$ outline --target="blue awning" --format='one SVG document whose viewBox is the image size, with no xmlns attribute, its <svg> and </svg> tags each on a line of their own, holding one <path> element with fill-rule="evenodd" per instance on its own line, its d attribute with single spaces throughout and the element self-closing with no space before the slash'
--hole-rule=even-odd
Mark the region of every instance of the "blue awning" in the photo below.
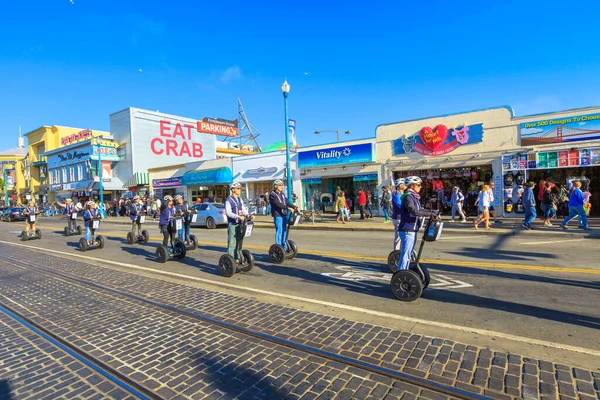
<svg viewBox="0 0 600 400">
<path fill-rule="evenodd" d="M 182 182 L 184 186 L 199 185 L 221 184 L 225 184 L 229 183 L 233 181 L 232 172 L 230 168 L 226 167 L 220 168 L 201 171 L 191 171 L 184 174 L 182 178 Z"/>
</svg>

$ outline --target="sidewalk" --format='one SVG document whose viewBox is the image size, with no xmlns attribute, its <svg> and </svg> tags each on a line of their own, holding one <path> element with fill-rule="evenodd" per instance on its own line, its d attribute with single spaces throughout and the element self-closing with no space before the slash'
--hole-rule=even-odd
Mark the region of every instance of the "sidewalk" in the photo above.
<svg viewBox="0 0 600 400">
<path fill-rule="evenodd" d="M 441 216 L 444 223 L 444 233 L 451 233 L 469 234 L 478 235 L 517 235 L 531 237 L 574 238 L 600 238 L 600 218 L 589 218 L 589 225 L 591 230 L 586 231 L 577 228 L 577 222 L 571 220 L 568 231 L 564 231 L 559 227 L 561 219 L 553 220 L 554 227 L 545 227 L 538 218 L 533 224 L 535 230 L 525 230 L 522 226 L 522 218 L 503 218 L 501 223 L 491 224 L 492 230 L 488 232 L 485 231 L 482 224 L 477 232 L 473 227 L 473 217 L 469 223 L 451 222 L 448 216 Z M 383 217 L 377 217 L 361 220 L 357 217 L 345 224 L 337 223 L 335 214 L 327 214 L 322 216 L 315 216 L 314 221 L 303 221 L 294 229 L 307 230 L 330 231 L 393 232 L 393 223 L 383 223 Z M 265 228 L 274 229 L 272 217 L 261 215 L 255 215 L 255 228 Z M 109 217 L 104 223 L 131 224 L 129 217 Z M 145 224 L 158 224 L 158 220 L 147 219 Z M 59 215 L 52 219 L 61 219 Z"/>
</svg>

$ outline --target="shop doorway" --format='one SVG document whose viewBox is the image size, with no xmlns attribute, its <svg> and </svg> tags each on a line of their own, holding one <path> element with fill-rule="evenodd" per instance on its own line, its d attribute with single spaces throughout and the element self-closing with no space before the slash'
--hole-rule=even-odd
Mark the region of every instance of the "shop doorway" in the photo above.
<svg viewBox="0 0 600 400">
<path fill-rule="evenodd" d="M 591 207 L 590 216 L 600 216 L 600 168 L 596 167 L 582 167 L 578 168 L 563 168 L 540 170 L 528 170 L 529 177 L 528 180 L 535 182 L 534 192 L 539 209 L 540 202 L 538 198 L 540 187 L 540 182 L 550 179 L 556 186 L 555 190 L 556 194 L 560 193 L 560 188 L 567 186 L 567 179 L 574 177 L 585 177 L 589 179 L 589 188 L 582 187 L 582 190 L 587 188 L 591 195 L 590 200 Z"/>
<path fill-rule="evenodd" d="M 346 200 L 347 198 L 350 205 L 350 210 L 352 214 L 356 205 L 356 195 L 354 191 L 354 182 L 352 177 L 335 177 L 333 178 L 323 178 L 323 187 L 328 191 L 325 193 L 330 193 L 334 202 L 335 200 L 335 195 L 338 187 L 345 192 Z"/>
</svg>

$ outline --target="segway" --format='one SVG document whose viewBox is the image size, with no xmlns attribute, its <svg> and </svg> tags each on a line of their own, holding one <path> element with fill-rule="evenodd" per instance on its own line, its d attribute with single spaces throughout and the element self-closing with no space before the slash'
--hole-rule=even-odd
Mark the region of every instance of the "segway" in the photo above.
<svg viewBox="0 0 600 400">
<path fill-rule="evenodd" d="M 270 247 L 268 255 L 272 263 L 277 264 L 281 264 L 287 259 L 292 259 L 296 257 L 298 252 L 298 248 L 294 241 L 288 239 L 289 237 L 290 228 L 293 226 L 297 226 L 301 218 L 301 216 L 298 212 L 294 212 L 288 220 L 288 228 L 286 231 L 285 240 L 287 245 L 287 249 L 282 246 L 278 244 L 274 244 Z"/>
<path fill-rule="evenodd" d="M 219 260 L 218 267 L 224 277 L 230 277 L 239 272 L 249 272 L 254 266 L 254 258 L 251 252 L 246 249 L 242 249 L 238 254 L 237 260 L 228 254 L 222 255 Z M 235 236 L 240 248 L 243 246 L 244 237 L 250 237 L 253 230 L 253 222 L 246 219 L 241 223 L 237 225 Z"/>
<path fill-rule="evenodd" d="M 198 247 L 198 240 L 196 236 L 192 234 L 189 234 L 189 237 L 185 237 L 187 236 L 187 231 L 184 225 L 184 239 L 183 241 L 177 237 L 174 241 L 181 241 L 183 242 L 185 246 L 187 251 L 193 251 L 197 249 Z M 189 223 L 191 226 L 191 223 L 195 223 L 197 219 L 197 214 L 195 213 L 190 216 L 186 216 L 186 218 L 189 218 Z"/>
<path fill-rule="evenodd" d="M 170 234 L 170 246 L 166 246 L 162 244 L 157 247 L 156 254 L 157 260 L 161 263 L 165 263 L 172 258 L 175 258 L 179 260 L 183 259 L 186 255 L 186 246 L 182 241 L 178 240 L 173 240 Z M 169 230 L 169 233 L 174 232 L 176 233 L 182 227 L 183 221 L 181 217 L 173 217 L 169 222 L 166 228 Z"/>
<path fill-rule="evenodd" d="M 85 237 L 80 238 L 79 243 L 79 251 L 85 252 L 88 250 L 96 248 L 96 249 L 100 249 L 104 248 L 105 242 L 103 236 L 99 235 L 95 235 L 96 230 L 99 228 L 100 222 L 100 215 L 90 221 L 90 226 L 91 240 L 88 242 Z"/>
<path fill-rule="evenodd" d="M 26 241 L 30 239 L 41 239 L 42 235 L 41 230 L 36 228 L 34 232 L 32 228 L 32 227 L 35 223 L 37 218 L 38 213 L 30 214 L 27 215 L 27 223 L 29 224 L 29 228 L 30 228 L 28 232 L 24 230 L 21 233 L 21 241 Z"/>
<path fill-rule="evenodd" d="M 148 243 L 150 237 L 148 231 L 146 230 L 142 230 L 140 235 L 139 233 L 135 235 L 131 232 L 127 232 L 127 241 L 130 245 L 135 243 L 136 242 Z M 144 224 L 145 220 L 145 215 L 144 215 L 138 214 L 140 215 L 137 215 L 135 220 L 136 224 L 136 226 L 138 222 L 140 225 Z M 137 232 L 140 229 L 136 229 Z"/>
<path fill-rule="evenodd" d="M 430 217 L 426 224 L 419 250 L 414 260 L 411 259 L 410 265 L 408 270 L 397 270 L 393 275 L 390 283 L 391 289 L 395 297 L 401 301 L 410 302 L 414 301 L 422 296 L 423 290 L 430 284 L 430 275 L 428 270 L 425 266 L 420 264 L 420 259 L 425 242 L 430 242 L 437 241 L 441 235 L 444 223 L 439 220 L 435 221 Z"/>
<path fill-rule="evenodd" d="M 81 226 L 77 225 L 75 229 L 71 228 L 69 222 L 68 224 L 64 229 L 64 233 L 67 237 L 72 235 L 76 235 L 81 236 L 82 232 L 82 230 Z M 75 221 L 77 220 L 78 212 L 74 210 L 74 211 L 67 216 L 67 218 L 71 221 Z"/>
</svg>

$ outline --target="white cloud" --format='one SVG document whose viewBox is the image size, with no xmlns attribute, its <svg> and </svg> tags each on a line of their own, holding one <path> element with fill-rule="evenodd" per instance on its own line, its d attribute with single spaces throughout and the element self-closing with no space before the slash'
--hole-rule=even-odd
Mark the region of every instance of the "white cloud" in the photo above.
<svg viewBox="0 0 600 400">
<path fill-rule="evenodd" d="M 220 77 L 220 81 L 225 84 L 228 84 L 235 80 L 240 79 L 241 79 L 242 75 L 242 72 L 239 66 L 233 66 L 228 68 L 222 73 Z"/>
<path fill-rule="evenodd" d="M 524 136 L 530 136 L 538 134 L 544 132 L 544 130 L 539 128 L 522 128 L 521 131 L 521 135 Z"/>
</svg>

